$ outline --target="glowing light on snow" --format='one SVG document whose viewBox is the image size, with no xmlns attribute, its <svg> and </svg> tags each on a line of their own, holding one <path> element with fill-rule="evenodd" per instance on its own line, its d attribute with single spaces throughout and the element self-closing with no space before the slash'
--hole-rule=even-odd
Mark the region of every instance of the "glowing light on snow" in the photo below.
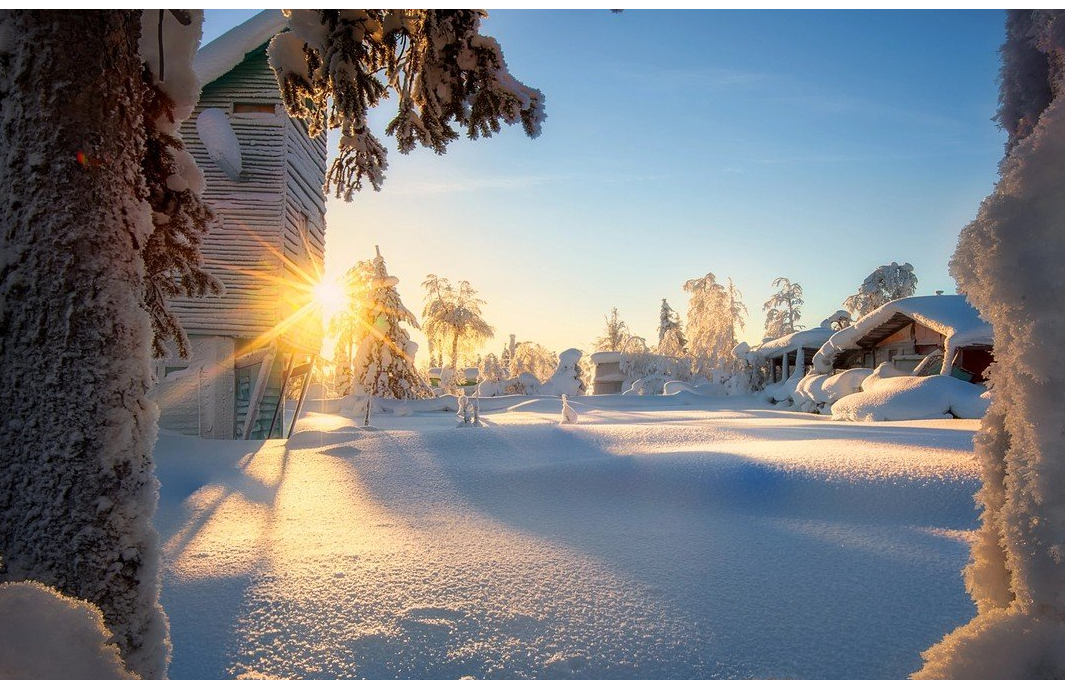
<svg viewBox="0 0 1065 680">
<path fill-rule="evenodd" d="M 330 317 L 334 315 L 342 309 L 345 303 L 345 297 L 344 290 L 338 282 L 330 280 L 323 280 L 314 286 L 312 294 L 314 300 L 320 307 L 325 316 Z"/>
</svg>

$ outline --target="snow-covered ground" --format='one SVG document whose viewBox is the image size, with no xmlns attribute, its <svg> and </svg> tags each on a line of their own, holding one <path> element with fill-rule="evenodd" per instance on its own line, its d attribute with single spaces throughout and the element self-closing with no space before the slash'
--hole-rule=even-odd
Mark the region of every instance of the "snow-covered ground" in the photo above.
<svg viewBox="0 0 1065 680">
<path fill-rule="evenodd" d="M 374 418 L 379 431 L 360 431 L 351 419 L 310 413 L 289 442 L 208 442 L 164 433 L 155 451 L 163 494 L 157 520 L 165 546 L 164 604 L 170 617 L 174 647 L 172 680 L 292 678 L 779 678 L 897 680 L 920 667 L 920 652 L 975 613 L 959 573 L 968 556 L 966 538 L 978 521 L 972 498 L 979 481 L 970 441 L 977 421 L 844 423 L 805 414 L 767 410 L 752 400 L 681 394 L 657 398 L 615 396 L 571 399 L 580 423 L 559 426 L 560 400 L 540 397 L 484 416 L 485 428 L 456 428 L 454 413 Z"/>
</svg>

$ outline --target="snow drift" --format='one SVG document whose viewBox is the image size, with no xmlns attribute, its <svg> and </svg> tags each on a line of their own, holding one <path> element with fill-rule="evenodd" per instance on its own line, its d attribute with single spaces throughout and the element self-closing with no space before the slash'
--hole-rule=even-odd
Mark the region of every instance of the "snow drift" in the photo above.
<svg viewBox="0 0 1065 680">
<path fill-rule="evenodd" d="M 66 596 L 35 581 L 0 583 L 0 678 L 15 680 L 23 679 L 42 680 L 140 680 L 138 676 L 126 670 L 99 608 L 89 602 Z"/>
<path fill-rule="evenodd" d="M 944 418 L 982 418 L 987 409 L 990 400 L 983 398 L 984 388 L 948 376 L 936 375 L 923 377 L 908 376 L 875 379 L 872 375 L 862 383 L 862 391 L 844 397 L 831 406 L 832 419 L 859 421 L 887 421 Z"/>
</svg>

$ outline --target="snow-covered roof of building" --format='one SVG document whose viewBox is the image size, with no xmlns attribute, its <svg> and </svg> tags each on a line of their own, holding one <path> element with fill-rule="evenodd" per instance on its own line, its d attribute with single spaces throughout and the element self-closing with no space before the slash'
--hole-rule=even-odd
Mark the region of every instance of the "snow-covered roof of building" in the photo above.
<svg viewBox="0 0 1065 680">
<path fill-rule="evenodd" d="M 801 347 L 807 349 L 818 349 L 835 333 L 831 328 L 819 327 L 799 331 L 774 339 L 764 342 L 752 350 L 767 359 L 772 359 L 797 350 Z"/>
<path fill-rule="evenodd" d="M 194 57 L 194 69 L 201 86 L 217 80 L 243 61 L 246 55 L 267 42 L 287 25 L 287 19 L 279 10 L 272 9 L 261 12 L 245 22 L 233 28 L 200 49 Z"/>
<path fill-rule="evenodd" d="M 593 363 L 598 364 L 620 362 L 623 353 L 616 351 L 603 351 L 591 354 L 590 358 Z"/>
<path fill-rule="evenodd" d="M 956 348 L 975 345 L 993 345 L 992 329 L 962 295 L 935 295 L 904 298 L 890 302 L 865 315 L 851 326 L 834 333 L 814 357 L 813 370 L 819 373 L 831 372 L 838 355 L 842 352 L 862 347 L 864 338 L 883 326 L 908 319 L 916 322 L 944 336 L 945 354 L 952 356 Z"/>
</svg>

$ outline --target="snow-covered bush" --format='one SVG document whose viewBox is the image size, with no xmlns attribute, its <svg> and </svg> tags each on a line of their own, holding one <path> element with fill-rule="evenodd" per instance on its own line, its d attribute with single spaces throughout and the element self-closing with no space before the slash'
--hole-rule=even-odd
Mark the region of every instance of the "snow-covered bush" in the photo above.
<svg viewBox="0 0 1065 680">
<path fill-rule="evenodd" d="M 0 583 L 0 678 L 15 680 L 140 680 L 139 676 L 127 670 L 105 624 L 99 608 L 89 602 L 66 596 L 53 589 L 32 581 Z"/>
<path fill-rule="evenodd" d="M 549 350 L 538 343 L 524 340 L 516 345 L 512 356 L 509 371 L 511 376 L 520 376 L 524 373 L 528 373 L 536 377 L 538 383 L 542 383 L 549 379 L 558 365 L 558 358 L 555 353 Z"/>
<path fill-rule="evenodd" d="M 834 420 L 885 421 L 948 418 L 981 418 L 988 408 L 989 400 L 984 397 L 984 388 L 949 376 L 938 375 L 923 377 L 910 376 L 879 378 L 873 374 L 862 382 L 862 391 L 844 397 L 835 402 L 830 409 Z"/>
<path fill-rule="evenodd" d="M 576 396 L 583 395 L 586 390 L 586 377 L 582 372 L 581 364 L 582 352 L 574 348 L 563 351 L 559 356 L 559 365 L 550 379 L 543 384 L 540 393 L 545 395 L 564 396 Z"/>
</svg>

